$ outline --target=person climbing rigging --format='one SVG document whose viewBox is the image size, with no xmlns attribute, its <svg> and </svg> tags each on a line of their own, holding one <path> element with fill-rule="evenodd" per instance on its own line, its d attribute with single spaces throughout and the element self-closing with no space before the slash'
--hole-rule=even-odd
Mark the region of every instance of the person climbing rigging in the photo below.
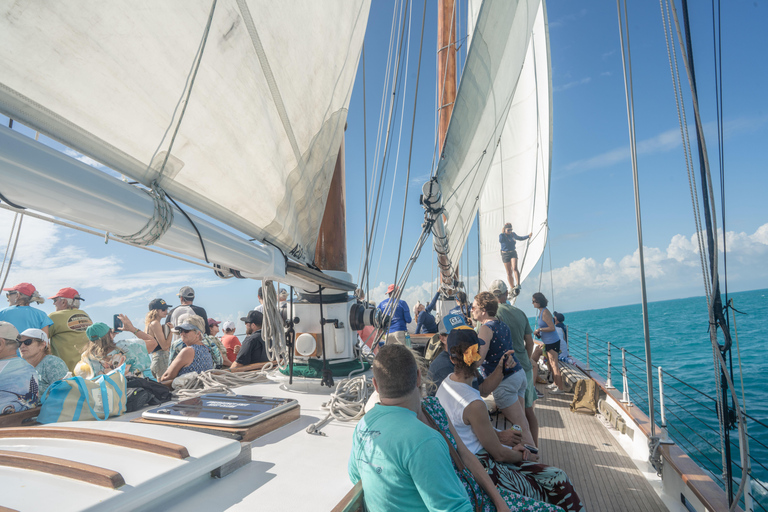
<svg viewBox="0 0 768 512">
<path fill-rule="evenodd" d="M 519 236 L 513 232 L 511 223 L 506 223 L 503 228 L 502 232 L 499 236 L 499 242 L 501 246 L 501 256 L 506 272 L 508 281 L 512 290 L 513 296 L 518 296 L 520 289 L 520 273 L 518 269 L 517 262 L 518 256 L 516 250 L 516 241 L 531 240 L 532 233 L 526 236 Z"/>
</svg>

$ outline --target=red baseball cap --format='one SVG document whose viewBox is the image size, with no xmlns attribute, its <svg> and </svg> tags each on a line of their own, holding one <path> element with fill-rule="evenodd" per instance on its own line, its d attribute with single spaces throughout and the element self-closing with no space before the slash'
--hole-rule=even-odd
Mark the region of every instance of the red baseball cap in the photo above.
<svg viewBox="0 0 768 512">
<path fill-rule="evenodd" d="M 3 291 L 15 291 L 20 293 L 24 295 L 31 296 L 35 293 L 36 289 L 32 284 L 28 283 L 21 283 L 9 288 L 4 288 Z"/>
<path fill-rule="evenodd" d="M 63 298 L 84 300 L 75 289 L 70 287 L 60 289 L 54 296 L 49 297 L 49 299 Z"/>
<path fill-rule="evenodd" d="M 390 284 L 387 289 L 387 294 L 392 293 L 396 288 L 395 284 Z"/>
</svg>

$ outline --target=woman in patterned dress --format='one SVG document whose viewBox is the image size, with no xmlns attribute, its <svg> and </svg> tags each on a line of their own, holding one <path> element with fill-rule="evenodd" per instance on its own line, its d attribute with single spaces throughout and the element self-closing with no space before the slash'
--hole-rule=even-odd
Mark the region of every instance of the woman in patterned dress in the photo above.
<svg viewBox="0 0 768 512">
<path fill-rule="evenodd" d="M 185 346 L 178 355 L 172 362 L 162 377 L 163 381 L 172 380 L 179 376 L 189 373 L 206 371 L 214 368 L 214 364 L 209 349 L 203 342 L 203 333 L 198 327 L 190 323 L 182 323 L 174 329 L 179 333 Z"/>
<path fill-rule="evenodd" d="M 486 407 L 479 392 L 472 385 L 481 356 L 478 351 L 478 336 L 472 329 L 455 328 L 448 335 L 447 348 L 454 366 L 454 373 L 445 378 L 436 396 L 466 448 L 478 458 L 496 487 L 559 506 L 567 511 L 584 511 L 584 506 L 564 471 L 558 468 L 533 462 L 539 458 L 519 444 L 512 448 L 502 444 L 491 424 Z"/>
</svg>

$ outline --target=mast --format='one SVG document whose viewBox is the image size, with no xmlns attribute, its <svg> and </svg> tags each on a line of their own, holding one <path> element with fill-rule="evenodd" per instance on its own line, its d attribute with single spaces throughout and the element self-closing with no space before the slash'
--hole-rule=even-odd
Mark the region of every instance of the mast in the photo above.
<svg viewBox="0 0 768 512">
<path fill-rule="evenodd" d="M 345 160 L 344 153 L 345 149 L 344 134 L 342 140 L 333 174 L 315 250 L 315 263 L 321 270 L 347 271 L 346 246 L 346 227 L 345 216 L 346 212 L 345 197 Z"/>
<path fill-rule="evenodd" d="M 439 150 L 442 151 L 455 100 L 456 96 L 456 82 L 457 78 L 456 59 L 456 33 L 455 0 L 439 0 L 438 5 L 438 73 L 437 77 L 438 83 L 438 135 Z"/>
</svg>

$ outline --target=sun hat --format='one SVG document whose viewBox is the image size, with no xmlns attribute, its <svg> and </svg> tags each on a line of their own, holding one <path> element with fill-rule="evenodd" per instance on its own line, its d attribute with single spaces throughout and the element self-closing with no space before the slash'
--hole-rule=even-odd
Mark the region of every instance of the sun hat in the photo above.
<svg viewBox="0 0 768 512">
<path fill-rule="evenodd" d="M 86 334 L 90 341 L 95 341 L 107 335 L 112 329 L 106 324 L 102 322 L 98 322 L 93 324 L 86 329 Z"/>
<path fill-rule="evenodd" d="M 78 291 L 70 287 L 66 287 L 61 289 L 53 296 L 49 297 L 49 299 L 63 298 L 72 299 L 77 299 L 83 301 L 85 300 L 79 295 Z"/>
<path fill-rule="evenodd" d="M 12 340 L 16 340 L 19 334 L 17 329 L 10 322 L 0 321 L 0 338 L 8 339 Z"/>
<path fill-rule="evenodd" d="M 38 339 L 42 341 L 47 345 L 50 343 L 49 339 L 47 335 L 43 330 L 35 328 L 27 329 L 20 334 L 20 336 L 26 336 L 26 337 Z"/>
</svg>

